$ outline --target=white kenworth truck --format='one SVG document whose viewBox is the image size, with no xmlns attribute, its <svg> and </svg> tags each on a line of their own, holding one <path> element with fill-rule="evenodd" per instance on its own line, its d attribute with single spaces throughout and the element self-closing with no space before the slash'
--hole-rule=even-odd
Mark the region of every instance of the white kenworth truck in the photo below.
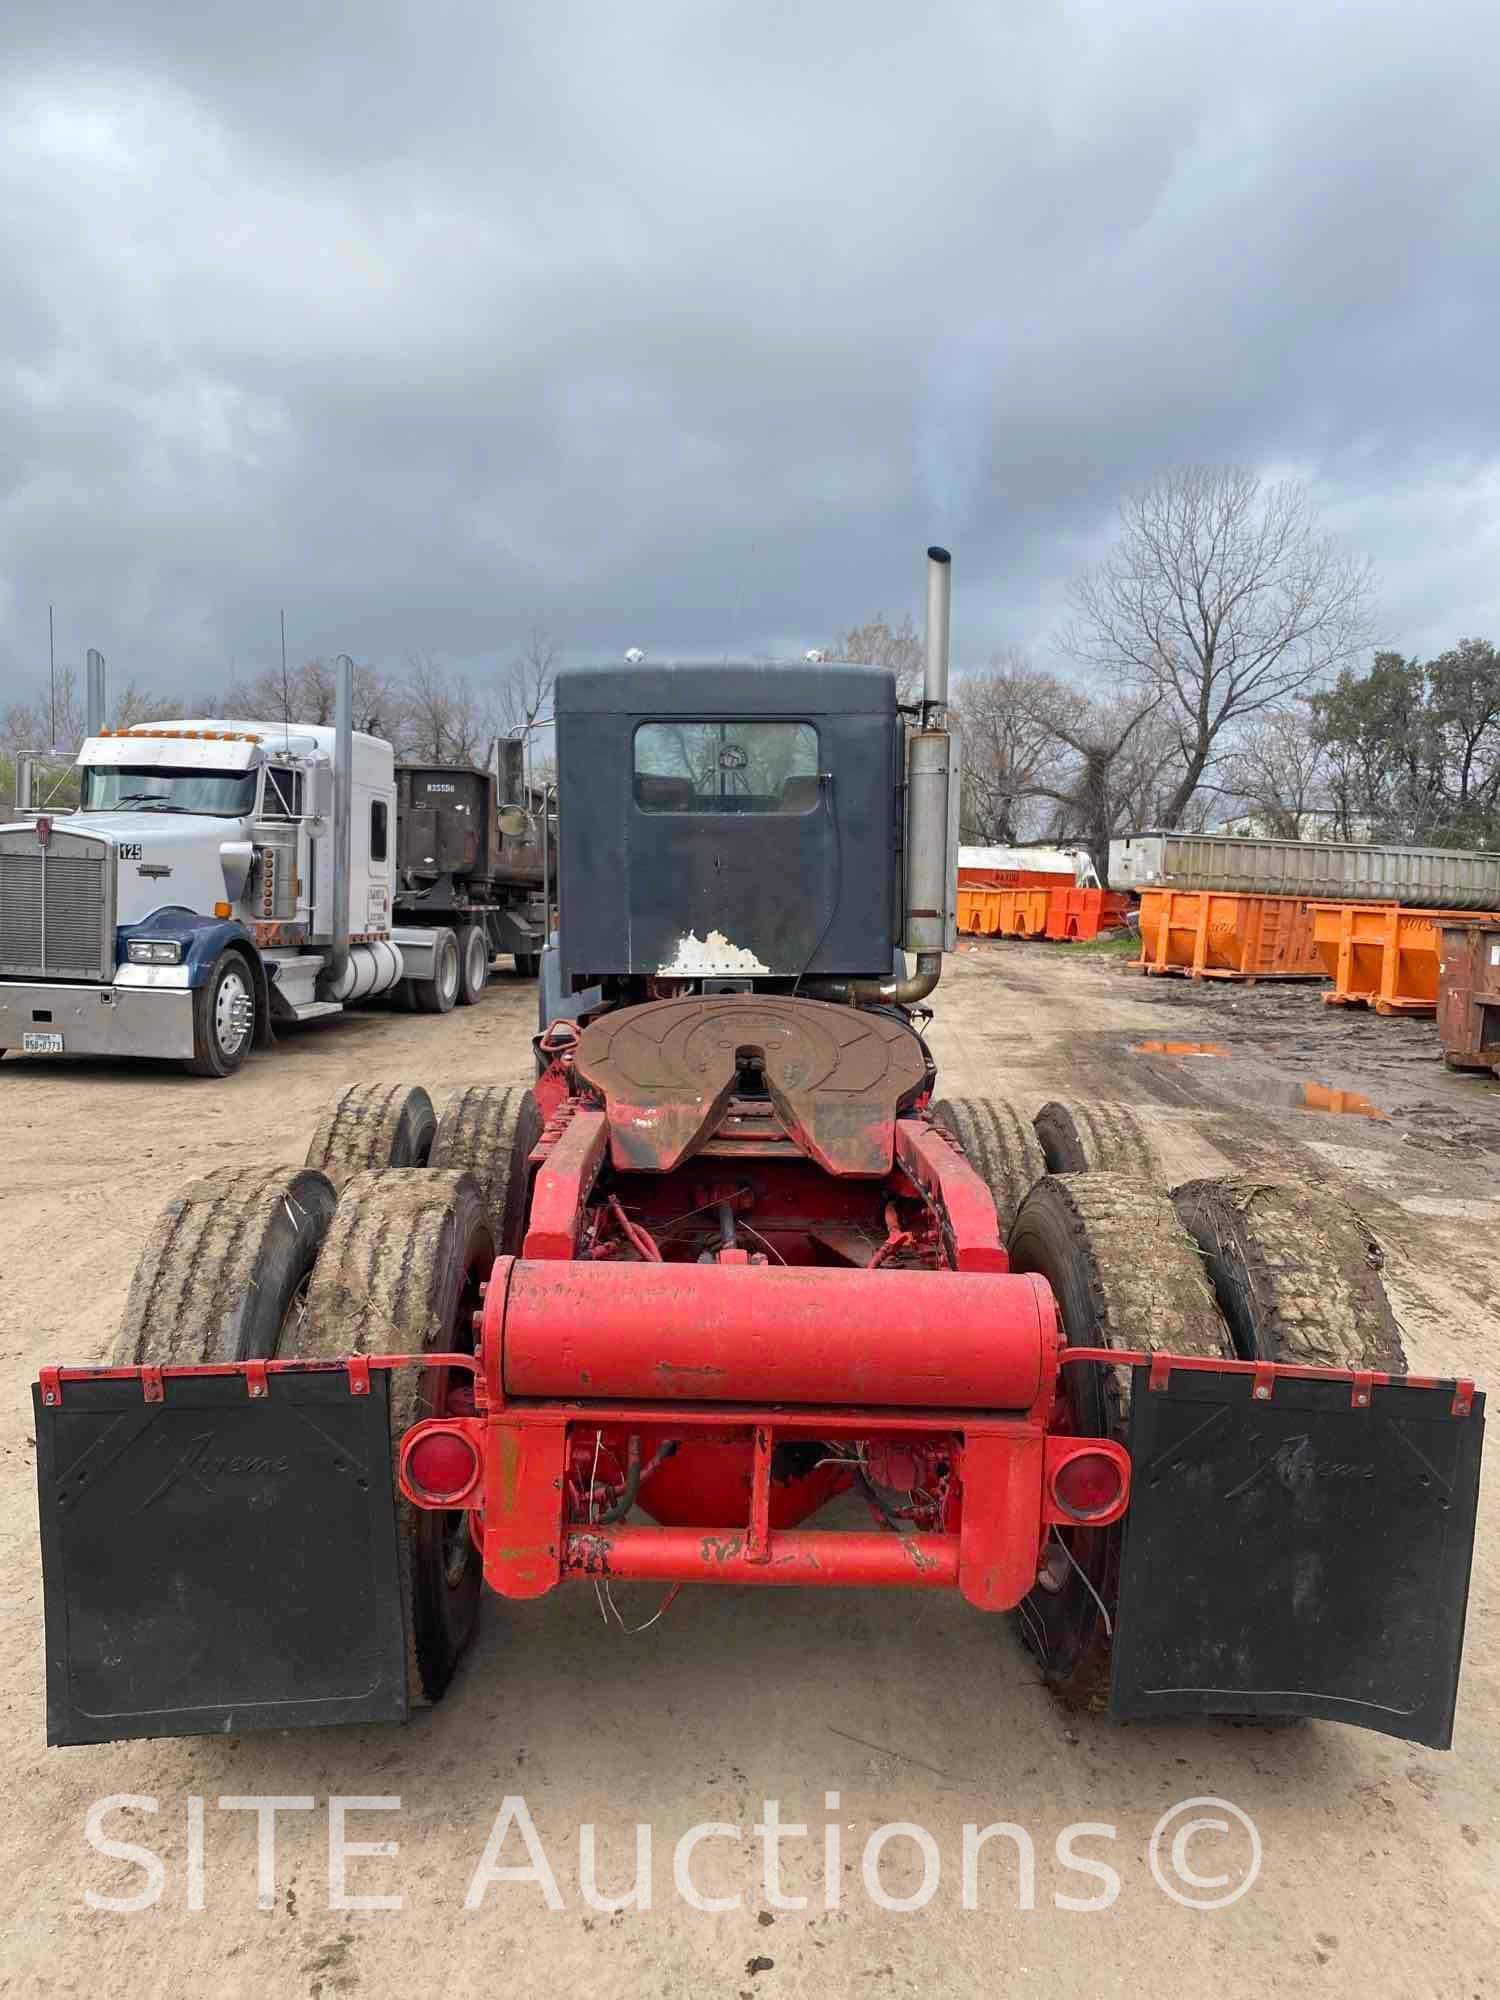
<svg viewBox="0 0 1500 2000">
<path fill-rule="evenodd" d="M 78 754 L 80 804 L 65 816 L 35 816 L 0 827 L 0 1050 L 43 1055 L 116 1055 L 178 1060 L 197 1075 L 225 1077 L 274 1036 L 275 1026 L 338 1013 L 351 1003 L 386 994 L 416 1009 L 438 1012 L 477 998 L 489 973 L 490 944 L 478 925 L 393 924 L 397 793 L 392 747 L 350 727 L 351 689 L 342 676 L 337 727 L 213 719 L 146 725 L 89 735 Z"/>
</svg>

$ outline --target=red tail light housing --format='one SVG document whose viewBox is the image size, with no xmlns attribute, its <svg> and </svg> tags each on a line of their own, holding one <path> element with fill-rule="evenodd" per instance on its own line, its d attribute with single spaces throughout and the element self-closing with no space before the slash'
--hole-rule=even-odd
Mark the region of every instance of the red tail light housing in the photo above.
<svg viewBox="0 0 1500 2000">
<path fill-rule="evenodd" d="M 403 1440 L 400 1462 L 400 1482 L 404 1495 L 417 1506 L 442 1510 L 476 1503 L 481 1485 L 482 1460 L 478 1442 L 467 1423 L 435 1420 L 414 1427 Z"/>
<path fill-rule="evenodd" d="M 1063 1438 L 1048 1441 L 1046 1467 L 1046 1511 L 1048 1519 L 1061 1525 L 1105 1526 L 1122 1517 L 1129 1502 L 1130 1460 L 1123 1447 L 1106 1440 Z"/>
</svg>

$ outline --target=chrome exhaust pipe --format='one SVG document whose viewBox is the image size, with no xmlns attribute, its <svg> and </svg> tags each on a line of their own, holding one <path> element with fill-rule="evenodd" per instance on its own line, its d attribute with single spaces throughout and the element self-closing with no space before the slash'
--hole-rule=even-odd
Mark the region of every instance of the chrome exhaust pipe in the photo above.
<svg viewBox="0 0 1500 2000">
<path fill-rule="evenodd" d="M 88 648 L 86 658 L 86 734 L 91 737 L 98 735 L 107 725 L 108 709 L 106 663 L 103 655 L 97 648 Z"/>
<path fill-rule="evenodd" d="M 904 949 L 916 958 L 915 972 L 904 977 L 831 979 L 804 982 L 802 990 L 849 1004 L 912 1006 L 925 999 L 939 983 L 952 897 L 949 840 L 951 791 L 956 782 L 955 743 L 945 724 L 949 685 L 951 557 L 946 548 L 928 548 L 926 646 L 921 726 L 907 737 Z"/>
<path fill-rule="evenodd" d="M 949 806 L 954 744 L 946 726 L 949 680 L 951 593 L 951 556 L 945 548 L 928 548 L 926 640 L 922 726 L 908 737 L 907 749 L 906 904 L 904 945 L 907 951 L 916 954 L 929 992 L 940 971 L 949 911 Z"/>
<path fill-rule="evenodd" d="M 350 963 L 350 878 L 352 802 L 353 662 L 348 654 L 340 654 L 336 663 L 334 771 L 333 775 L 332 944 L 330 958 L 323 970 L 321 983 L 330 989 L 343 983 Z"/>
<path fill-rule="evenodd" d="M 932 710 L 946 710 L 948 702 L 951 606 L 951 554 L 939 545 L 928 548 L 927 595 L 923 716 L 924 727 L 932 720 Z"/>
</svg>

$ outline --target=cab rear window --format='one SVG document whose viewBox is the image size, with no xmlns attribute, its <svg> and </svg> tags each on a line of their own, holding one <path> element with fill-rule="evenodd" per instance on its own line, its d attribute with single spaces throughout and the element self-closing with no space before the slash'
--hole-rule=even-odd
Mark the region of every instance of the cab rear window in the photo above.
<svg viewBox="0 0 1500 2000">
<path fill-rule="evenodd" d="M 818 730 L 808 722 L 714 720 L 648 722 L 637 726 L 634 739 L 634 793 L 638 808 L 649 813 L 806 813 L 818 805 Z"/>
</svg>

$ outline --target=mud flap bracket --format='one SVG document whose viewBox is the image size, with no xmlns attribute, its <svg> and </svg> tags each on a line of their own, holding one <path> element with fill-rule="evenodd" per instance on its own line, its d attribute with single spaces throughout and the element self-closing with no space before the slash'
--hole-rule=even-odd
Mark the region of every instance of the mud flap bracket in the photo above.
<svg viewBox="0 0 1500 2000">
<path fill-rule="evenodd" d="M 1348 1377 L 1277 1374 L 1274 1396 L 1257 1396 L 1252 1372 L 1134 1367 L 1131 1412 L 1132 1498 L 1125 1522 L 1110 1707 L 1119 1719 L 1178 1713 L 1296 1714 L 1343 1721 L 1440 1748 L 1451 1741 L 1472 1551 L 1483 1429 L 1483 1396 L 1457 1397 L 1454 1383 L 1406 1383 Z"/>
</svg>

